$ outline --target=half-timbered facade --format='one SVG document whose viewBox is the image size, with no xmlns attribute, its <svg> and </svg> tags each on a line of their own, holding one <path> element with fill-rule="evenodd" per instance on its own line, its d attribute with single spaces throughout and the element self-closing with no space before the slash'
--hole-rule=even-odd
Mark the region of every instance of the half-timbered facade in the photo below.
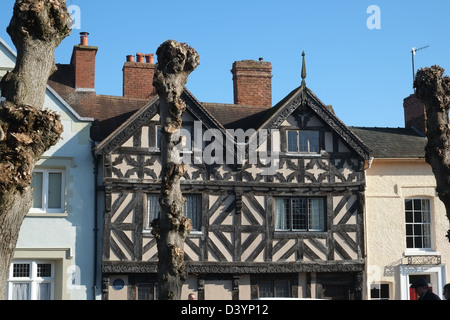
<svg viewBox="0 0 450 320">
<path fill-rule="evenodd" d="M 251 299 L 263 297 L 287 297 L 337 299 L 361 299 L 365 263 L 363 214 L 364 210 L 365 162 L 369 157 L 369 149 L 335 115 L 331 107 L 324 105 L 304 83 L 275 106 L 267 108 L 253 108 L 249 106 L 201 103 L 186 89 L 182 96 L 187 105 L 183 120 L 182 134 L 187 137 L 187 143 L 182 152 L 187 171 L 181 183 L 186 202 L 183 212 L 192 220 L 193 228 L 185 243 L 185 258 L 188 276 L 183 289 L 183 297 L 194 291 L 200 299 Z M 100 161 L 101 187 L 105 207 L 104 216 L 102 269 L 103 279 L 103 299 L 156 299 L 158 290 L 157 279 L 157 246 L 149 223 L 158 215 L 161 163 L 159 148 L 159 98 L 154 98 L 95 148 L 94 153 Z"/>
</svg>

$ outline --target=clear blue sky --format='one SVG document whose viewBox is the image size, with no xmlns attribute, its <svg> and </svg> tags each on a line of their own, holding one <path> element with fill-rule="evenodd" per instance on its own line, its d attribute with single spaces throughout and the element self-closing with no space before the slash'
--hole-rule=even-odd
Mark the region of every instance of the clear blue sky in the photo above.
<svg viewBox="0 0 450 320">
<path fill-rule="evenodd" d="M 168 39 L 185 42 L 197 50 L 200 55 L 200 66 L 190 75 L 187 87 L 201 102 L 233 103 L 232 75 L 230 71 L 234 61 L 263 58 L 273 65 L 273 104 L 277 103 L 293 89 L 300 85 L 301 53 L 306 52 L 307 74 L 306 84 L 326 104 L 332 105 L 338 117 L 348 126 L 404 127 L 402 100 L 413 92 L 411 48 L 429 45 L 429 48 L 419 51 L 415 57 L 416 68 L 439 65 L 448 70 L 450 62 L 450 40 L 448 22 L 450 15 L 450 1 L 446 0 L 313 0 L 230 0 L 224 1 L 202 0 L 127 1 L 111 0 L 68 0 L 66 4 L 78 6 L 81 13 L 81 28 L 73 30 L 56 51 L 56 62 L 69 63 L 73 46 L 79 43 L 79 31 L 90 32 L 89 44 L 99 47 L 96 72 L 96 88 L 98 94 L 122 95 L 122 67 L 128 54 L 155 53 L 159 45 Z M 0 4 L 0 36 L 15 49 L 5 30 L 10 21 L 14 0 L 2 0 Z M 371 4 L 380 8 L 378 17 L 374 11 L 366 12 Z M 380 29 L 370 29 L 367 25 L 368 19 L 374 27 L 378 21 Z"/>
</svg>

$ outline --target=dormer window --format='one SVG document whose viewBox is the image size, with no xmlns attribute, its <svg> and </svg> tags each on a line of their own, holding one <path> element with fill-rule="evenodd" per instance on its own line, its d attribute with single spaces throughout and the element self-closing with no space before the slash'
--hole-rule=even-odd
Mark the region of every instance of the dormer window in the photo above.
<svg viewBox="0 0 450 320">
<path fill-rule="evenodd" d="M 317 154 L 320 152 L 319 143 L 319 131 L 305 130 L 287 130 L 287 151 L 293 153 L 310 153 Z"/>
</svg>

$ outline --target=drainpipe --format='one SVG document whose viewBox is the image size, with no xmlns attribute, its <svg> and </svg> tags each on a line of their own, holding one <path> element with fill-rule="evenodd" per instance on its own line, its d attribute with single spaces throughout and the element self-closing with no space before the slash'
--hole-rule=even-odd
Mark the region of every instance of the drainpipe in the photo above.
<svg viewBox="0 0 450 320">
<path fill-rule="evenodd" d="M 98 267 L 97 263 L 98 257 L 98 217 L 98 198 L 97 200 L 98 193 L 97 189 L 98 179 L 98 175 L 99 157 L 94 154 L 94 150 L 96 143 L 92 141 L 92 153 L 94 165 L 94 226 L 93 230 L 94 234 L 94 252 L 93 275 L 93 286 L 92 288 L 93 292 L 93 296 L 92 300 L 96 300 L 97 284 L 97 273 Z"/>
<path fill-rule="evenodd" d="M 365 198 L 364 203 L 364 214 L 363 218 L 364 224 L 364 247 L 366 263 L 365 264 L 365 279 L 362 280 L 366 283 L 365 288 L 370 288 L 370 285 L 368 277 L 367 278 L 368 272 L 368 263 L 367 258 L 369 253 L 368 252 L 368 245 L 367 240 L 368 236 L 367 221 L 367 204 L 366 195 L 363 197 Z M 374 162 L 374 157 L 370 157 L 367 161 L 364 161 L 364 167 L 363 169 L 365 185 L 364 190 L 365 192 L 367 189 L 367 170 L 369 170 L 372 166 L 373 160 Z M 362 294 L 363 300 L 368 299 L 370 290 L 368 289 L 363 290 Z"/>
</svg>

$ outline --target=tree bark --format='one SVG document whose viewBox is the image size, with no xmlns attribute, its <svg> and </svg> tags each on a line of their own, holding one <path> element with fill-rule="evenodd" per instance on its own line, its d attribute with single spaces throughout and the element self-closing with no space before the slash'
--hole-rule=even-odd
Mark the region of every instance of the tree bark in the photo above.
<svg viewBox="0 0 450 320">
<path fill-rule="evenodd" d="M 33 194 L 31 186 L 32 174 L 35 164 L 48 149 L 59 141 L 63 128 L 58 115 L 48 110 L 43 110 L 47 83 L 50 75 L 56 70 L 54 52 L 63 39 L 70 34 L 72 22 L 64 0 L 15 0 L 12 18 L 7 30 L 17 50 L 17 57 L 15 69 L 5 75 L 0 83 L 1 94 L 7 99 L 0 106 L 0 300 L 6 299 L 6 291 L 9 266 L 13 257 L 18 238 L 21 225 L 32 204 Z"/>
<path fill-rule="evenodd" d="M 437 186 L 436 190 L 439 198 L 445 206 L 448 219 L 450 220 L 450 132 L 449 119 L 450 97 L 450 78 L 444 75 L 445 70 L 437 65 L 430 68 L 420 69 L 417 73 L 414 84 L 418 98 L 425 104 L 427 120 L 427 130 L 426 161 L 430 164 L 435 177 Z M 450 229 L 447 233 L 447 237 L 450 242 Z"/>
<path fill-rule="evenodd" d="M 160 198 L 159 200 L 161 209 L 158 218 L 152 222 L 152 232 L 157 240 L 158 254 L 158 276 L 160 288 L 159 299 L 164 300 L 180 300 L 182 286 L 186 278 L 184 255 L 184 243 L 192 228 L 189 219 L 183 216 L 183 206 L 185 199 L 182 194 L 180 183 L 180 178 L 184 175 L 185 171 L 180 152 L 185 144 L 185 138 L 180 135 L 182 124 L 182 115 L 186 108 L 184 101 L 180 98 L 189 75 L 199 65 L 199 56 L 195 50 L 183 43 L 179 43 L 169 39 L 159 47 L 156 53 L 158 57 L 154 79 L 154 85 L 160 98 L 160 114 L 162 131 L 161 144 L 162 172 L 161 177 L 162 182 Z"/>
</svg>

